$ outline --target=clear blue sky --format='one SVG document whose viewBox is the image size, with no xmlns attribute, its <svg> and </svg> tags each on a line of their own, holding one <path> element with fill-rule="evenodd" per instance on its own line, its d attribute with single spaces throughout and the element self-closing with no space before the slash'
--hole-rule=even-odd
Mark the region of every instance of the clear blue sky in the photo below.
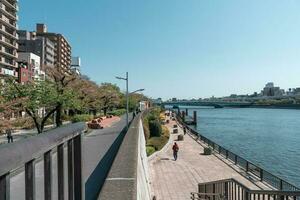
<svg viewBox="0 0 300 200">
<path fill-rule="evenodd" d="M 34 30 L 36 21 L 47 23 L 49 31 L 63 33 L 72 45 L 74 55 L 82 56 L 82 72 L 98 83 L 105 82 L 112 82 L 117 84 L 124 90 L 124 83 L 114 79 L 114 75 L 123 75 L 127 70 L 130 74 L 130 90 L 145 88 L 145 94 L 150 96 L 167 98 L 174 97 L 182 98 L 222 96 L 234 93 L 245 94 L 261 90 L 265 83 L 271 81 L 285 89 L 292 87 L 300 87 L 300 1 L 296 0 L 179 0 L 20 0 L 20 19 L 19 24 L 21 29 Z"/>
</svg>

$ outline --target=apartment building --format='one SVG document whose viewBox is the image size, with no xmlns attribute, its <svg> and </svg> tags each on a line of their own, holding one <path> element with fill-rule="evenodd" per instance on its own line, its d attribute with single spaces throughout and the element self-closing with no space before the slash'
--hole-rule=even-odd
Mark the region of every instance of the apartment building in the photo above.
<svg viewBox="0 0 300 200">
<path fill-rule="evenodd" d="M 18 71 L 17 56 L 18 58 L 17 52 L 18 46 L 17 42 L 18 38 L 17 31 L 18 26 L 17 25 L 18 18 L 17 14 L 18 10 L 17 0 L 0 0 L 0 76 L 8 75 L 13 76 L 17 78 L 18 76 Z"/>
<path fill-rule="evenodd" d="M 35 54 L 39 56 L 40 60 L 41 68 L 44 70 L 46 66 L 54 67 L 55 48 L 55 45 L 50 39 L 43 37 L 36 36 L 36 32 L 31 32 L 24 30 L 20 30 L 18 31 L 17 31 L 19 38 L 18 43 L 19 47 L 18 52 L 26 53 L 24 52 L 26 52 Z"/>
<path fill-rule="evenodd" d="M 47 28 L 45 24 L 37 24 L 36 29 L 36 36 L 46 38 L 50 40 L 54 43 L 54 54 L 55 52 L 54 61 L 54 66 L 65 69 L 66 70 L 70 72 L 71 72 L 70 68 L 71 64 L 71 47 L 67 40 L 66 39 L 62 34 L 55 33 L 51 33 L 47 31 Z"/>
</svg>

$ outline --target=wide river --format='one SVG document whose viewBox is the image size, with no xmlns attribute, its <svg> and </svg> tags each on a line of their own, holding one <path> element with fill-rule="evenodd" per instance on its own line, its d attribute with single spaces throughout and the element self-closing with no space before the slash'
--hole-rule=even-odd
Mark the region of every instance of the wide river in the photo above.
<svg viewBox="0 0 300 200">
<path fill-rule="evenodd" d="M 192 116 L 192 111 L 197 109 L 198 117 L 198 123 L 196 129 L 203 135 L 215 142 L 237 154 L 260 166 L 266 170 L 300 187 L 300 110 L 284 109 L 240 108 L 225 108 L 219 109 L 199 107 L 189 107 L 189 116 Z M 179 107 L 182 109 L 187 107 Z"/>
</svg>

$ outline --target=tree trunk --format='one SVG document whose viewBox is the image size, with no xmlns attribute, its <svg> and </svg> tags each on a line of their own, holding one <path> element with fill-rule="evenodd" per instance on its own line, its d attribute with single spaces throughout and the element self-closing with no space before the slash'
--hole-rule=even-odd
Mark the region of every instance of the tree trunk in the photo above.
<svg viewBox="0 0 300 200">
<path fill-rule="evenodd" d="M 106 107 L 104 108 L 103 109 L 105 117 L 107 114 L 107 109 L 109 108 Z"/>
<path fill-rule="evenodd" d="M 62 125 L 62 121 L 61 117 L 62 111 L 62 104 L 58 104 L 57 106 L 56 113 L 56 126 L 59 127 Z"/>
<path fill-rule="evenodd" d="M 92 111 L 94 118 L 97 114 L 97 112 L 95 108 L 93 111 L 92 109 Z"/>
<path fill-rule="evenodd" d="M 33 118 L 36 128 L 38 132 L 38 134 L 41 134 L 43 130 L 42 131 L 41 125 L 40 125 L 35 117 L 33 117 Z"/>
</svg>

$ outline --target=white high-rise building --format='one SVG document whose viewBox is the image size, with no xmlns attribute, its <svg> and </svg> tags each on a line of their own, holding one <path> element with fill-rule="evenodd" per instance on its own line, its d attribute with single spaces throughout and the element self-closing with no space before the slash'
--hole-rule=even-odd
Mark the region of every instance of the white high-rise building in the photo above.
<svg viewBox="0 0 300 200">
<path fill-rule="evenodd" d="M 0 0 L 0 76 L 10 75 L 16 78 L 18 77 L 18 71 L 17 56 L 18 58 L 17 52 L 18 46 L 17 42 L 18 38 L 17 31 L 18 27 L 17 24 L 18 18 L 17 14 L 18 10 L 17 0 Z"/>
</svg>

